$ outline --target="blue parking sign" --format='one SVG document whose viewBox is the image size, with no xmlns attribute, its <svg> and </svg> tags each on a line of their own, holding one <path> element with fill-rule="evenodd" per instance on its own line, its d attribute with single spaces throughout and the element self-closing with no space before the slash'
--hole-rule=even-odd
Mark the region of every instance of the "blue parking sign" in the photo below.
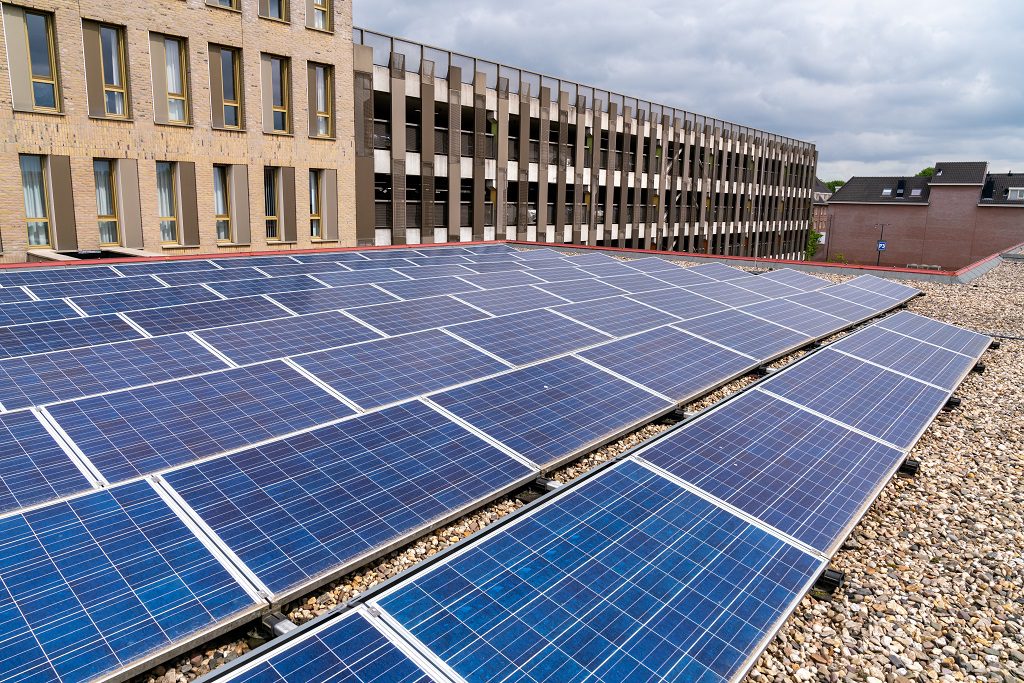
<svg viewBox="0 0 1024 683">
<path fill-rule="evenodd" d="M 885 251 L 887 247 L 887 241 L 883 241 L 879 240 L 877 244 L 877 250 L 881 252 L 881 251 Z"/>
</svg>

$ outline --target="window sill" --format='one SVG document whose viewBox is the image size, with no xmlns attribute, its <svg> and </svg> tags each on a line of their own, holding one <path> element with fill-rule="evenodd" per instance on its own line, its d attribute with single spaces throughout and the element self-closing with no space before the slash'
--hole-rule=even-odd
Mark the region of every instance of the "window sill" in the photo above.
<svg viewBox="0 0 1024 683">
<path fill-rule="evenodd" d="M 329 136 L 318 136 L 310 135 L 309 138 L 311 140 L 323 141 L 328 142 L 337 142 L 337 137 L 333 135 Z"/>
<path fill-rule="evenodd" d="M 309 30 L 319 33 L 330 35 L 334 35 L 334 29 L 322 29 L 307 25 L 306 28 Z"/>
<path fill-rule="evenodd" d="M 134 117 L 117 117 L 97 115 L 89 114 L 88 119 L 96 121 L 103 121 L 117 123 L 135 123 Z"/>
<path fill-rule="evenodd" d="M 216 9 L 230 12 L 235 13 L 241 15 L 242 13 L 241 9 L 236 7 L 226 7 L 221 5 L 208 3 L 207 1 L 206 6 Z"/>
<path fill-rule="evenodd" d="M 258 14 L 259 18 L 265 20 L 280 24 L 286 25 L 290 25 L 290 19 L 285 19 L 267 16 L 266 15 Z"/>
<path fill-rule="evenodd" d="M 246 133 L 247 129 L 243 127 L 236 127 L 218 126 L 214 125 L 211 126 L 213 130 L 218 132 L 233 133 Z"/>
<path fill-rule="evenodd" d="M 336 244 L 340 242 L 340 239 L 311 239 L 311 243 L 316 244 Z"/>
<path fill-rule="evenodd" d="M 274 131 L 266 131 L 265 129 L 264 134 L 266 135 L 282 137 L 295 137 L 294 132 Z"/>
<path fill-rule="evenodd" d="M 228 248 L 247 247 L 251 247 L 251 243 L 245 243 L 223 242 L 218 242 L 217 245 L 218 248 Z"/>
<path fill-rule="evenodd" d="M 154 120 L 154 124 L 158 126 L 164 126 L 174 128 L 186 129 L 190 129 L 194 128 L 194 123 L 186 123 L 166 122 L 158 121 Z"/>
<path fill-rule="evenodd" d="M 62 111 L 38 109 L 33 109 L 13 108 L 14 111 L 19 113 L 32 114 L 57 117 L 67 117 L 66 113 Z"/>
<path fill-rule="evenodd" d="M 202 246 L 199 244 L 183 244 L 168 243 L 164 244 L 161 244 L 161 249 L 171 251 L 175 250 L 196 249 L 200 248 Z"/>
<path fill-rule="evenodd" d="M 298 244 L 297 240 L 267 240 L 267 246 L 270 247 L 285 245 L 285 246 L 294 245 Z"/>
</svg>

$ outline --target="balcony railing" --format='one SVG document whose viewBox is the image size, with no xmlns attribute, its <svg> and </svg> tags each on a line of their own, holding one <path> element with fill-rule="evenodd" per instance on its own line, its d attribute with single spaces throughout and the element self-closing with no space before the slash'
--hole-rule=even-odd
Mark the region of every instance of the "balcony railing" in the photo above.
<svg viewBox="0 0 1024 683">
<path fill-rule="evenodd" d="M 447 227 L 448 209 L 447 202 L 442 202 L 438 201 L 434 203 L 433 216 L 434 227 Z"/>
<path fill-rule="evenodd" d="M 417 153 L 421 151 L 420 131 L 420 127 L 416 125 L 408 124 L 406 126 L 406 151 L 409 152 Z"/>
<path fill-rule="evenodd" d="M 435 150 L 435 154 L 446 155 L 449 153 L 449 131 L 446 129 L 435 129 L 434 132 Z"/>
<path fill-rule="evenodd" d="M 393 224 L 392 217 L 392 205 L 390 201 L 375 201 L 375 228 L 392 228 Z"/>
<path fill-rule="evenodd" d="M 467 132 L 461 132 L 461 157 L 474 157 L 475 145 L 474 134 Z"/>
<path fill-rule="evenodd" d="M 422 204 L 418 201 L 408 201 L 406 205 L 406 227 L 411 228 L 418 228 L 422 227 Z"/>
<path fill-rule="evenodd" d="M 388 122 L 374 121 L 373 132 L 373 141 L 374 149 L 390 150 L 392 143 L 390 129 Z"/>
</svg>

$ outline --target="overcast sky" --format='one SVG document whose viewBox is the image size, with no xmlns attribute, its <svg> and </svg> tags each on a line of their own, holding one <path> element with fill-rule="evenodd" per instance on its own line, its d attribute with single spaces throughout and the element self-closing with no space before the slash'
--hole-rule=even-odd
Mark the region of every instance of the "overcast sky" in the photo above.
<svg viewBox="0 0 1024 683">
<path fill-rule="evenodd" d="M 856 175 L 909 175 L 938 160 L 989 160 L 991 170 L 1024 172 L 1024 3 L 1017 0 L 844 1 L 810 0 L 491 0 L 353 0 L 356 25 L 517 66 L 813 142 L 819 151 L 819 175 L 825 180 Z"/>
</svg>

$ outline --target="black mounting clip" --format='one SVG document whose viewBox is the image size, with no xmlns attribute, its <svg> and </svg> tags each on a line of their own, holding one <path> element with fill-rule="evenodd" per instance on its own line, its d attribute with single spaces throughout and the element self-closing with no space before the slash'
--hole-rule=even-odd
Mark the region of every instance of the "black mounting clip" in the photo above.
<svg viewBox="0 0 1024 683">
<path fill-rule="evenodd" d="M 832 595 L 843 587 L 845 583 L 845 574 L 840 571 L 826 568 L 818 578 L 812 590 L 818 594 L 824 596 Z"/>
<path fill-rule="evenodd" d="M 980 374 L 985 373 L 986 367 L 984 363 L 979 362 L 972 368 L 972 372 Z"/>
<path fill-rule="evenodd" d="M 992 340 L 988 348 L 990 350 L 999 350 L 1001 347 L 1001 342 L 997 340 Z"/>
<path fill-rule="evenodd" d="M 962 399 L 955 396 L 951 396 L 947 401 L 942 410 L 949 412 L 955 409 L 960 407 L 962 404 Z"/>
<path fill-rule="evenodd" d="M 657 421 L 658 424 L 666 425 L 674 425 L 691 416 L 689 413 L 680 407 L 660 417 Z"/>
<path fill-rule="evenodd" d="M 920 461 L 907 458 L 900 466 L 897 473 L 901 476 L 910 478 L 915 476 L 919 473 L 921 464 Z"/>
</svg>

